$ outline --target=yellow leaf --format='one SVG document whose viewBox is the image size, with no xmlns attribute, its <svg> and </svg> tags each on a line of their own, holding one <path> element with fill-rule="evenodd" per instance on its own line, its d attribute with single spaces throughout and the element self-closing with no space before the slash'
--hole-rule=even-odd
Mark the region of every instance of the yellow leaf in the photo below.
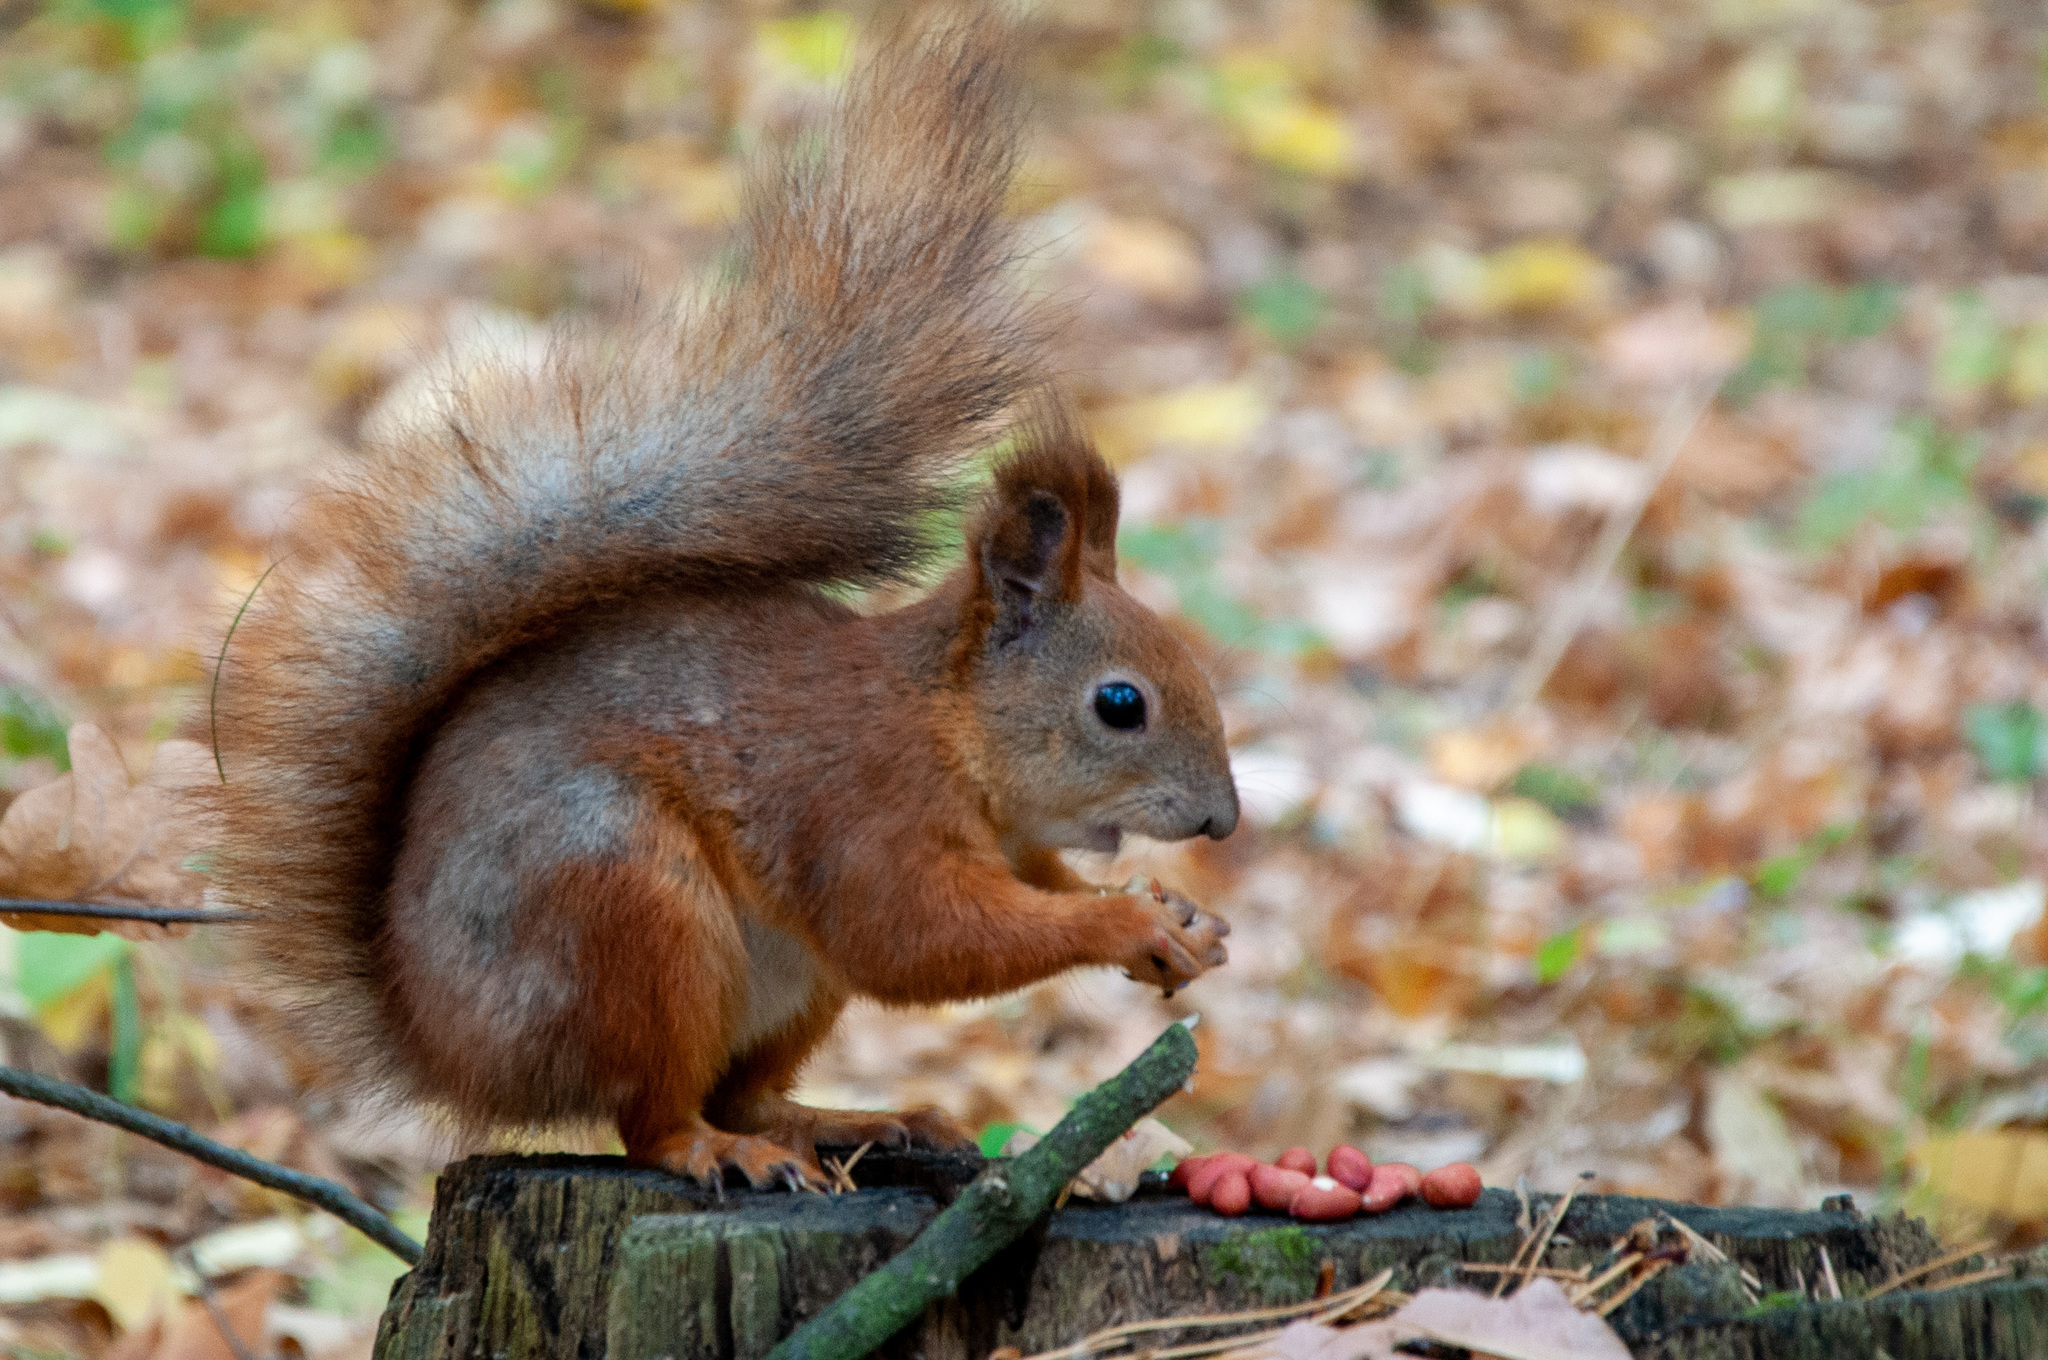
<svg viewBox="0 0 2048 1360">
<path fill-rule="evenodd" d="M 1557 239 L 1539 239 L 1511 245 L 1487 257 L 1482 296 L 1483 309 L 1494 313 L 1556 309 L 1576 309 L 1595 304 L 1605 296 L 1609 282 L 1608 269 L 1599 258 L 1572 241 Z"/>
<path fill-rule="evenodd" d="M 1343 177 L 1355 168 L 1357 155 L 1350 127 L 1339 115 L 1322 107 L 1293 100 L 1276 108 L 1255 110 L 1244 120 L 1249 144 L 1254 153 L 1279 167 L 1305 174 L 1329 178 Z"/>
<path fill-rule="evenodd" d="M 1505 859 L 1527 863 L 1546 861 L 1555 858 L 1564 848 L 1564 832 L 1561 822 L 1545 806 L 1525 798 L 1506 798 L 1494 803 L 1489 848 L 1493 854 Z"/>
<path fill-rule="evenodd" d="M 850 15 L 836 10 L 822 10 L 818 13 L 764 22 L 757 32 L 758 49 L 774 65 L 811 81 L 826 82 L 842 74 L 848 63 L 853 45 L 854 27 Z"/>
<path fill-rule="evenodd" d="M 1947 1207 L 1996 1217 L 2010 1223 L 2048 1219 L 2048 1133 L 2029 1130 L 1972 1131 L 1926 1138 L 1910 1152 L 1910 1161 L 1921 1174 L 1926 1189 Z"/>
<path fill-rule="evenodd" d="M 1125 462 L 1157 446 L 1172 445 L 1206 453 L 1236 448 L 1256 430 L 1269 413 L 1266 401 L 1251 383 L 1199 384 L 1164 394 L 1128 402 L 1101 413 L 1094 431 L 1105 457 L 1113 463 Z"/>
<path fill-rule="evenodd" d="M 36 1016 L 39 1028 L 59 1051 L 68 1055 L 76 1053 L 91 1039 L 101 1033 L 111 1002 L 111 974 L 103 968 L 83 984 L 66 993 L 39 1011 Z"/>
<path fill-rule="evenodd" d="M 1217 68 L 1217 88 L 1221 110 L 1254 155 L 1282 168 L 1309 175 L 1336 178 L 1349 175 L 1357 169 L 1358 151 L 1350 126 L 1338 113 L 1301 96 L 1287 64 L 1263 54 L 1238 54 L 1224 59 Z"/>
<path fill-rule="evenodd" d="M 2036 323 L 2023 329 L 2015 339 L 2006 380 L 2007 394 L 2015 404 L 2028 405 L 2048 399 L 2048 324 Z"/>
<path fill-rule="evenodd" d="M 139 1237 L 122 1237 L 107 1243 L 98 1254 L 99 1276 L 93 1295 L 123 1331 L 133 1330 L 174 1298 L 173 1267 L 170 1257 L 161 1248 Z"/>
</svg>

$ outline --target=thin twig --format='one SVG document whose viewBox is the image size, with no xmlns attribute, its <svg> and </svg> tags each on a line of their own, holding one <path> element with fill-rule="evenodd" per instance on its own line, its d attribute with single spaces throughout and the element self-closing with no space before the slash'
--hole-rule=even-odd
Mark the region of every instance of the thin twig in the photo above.
<svg viewBox="0 0 2048 1360">
<path fill-rule="evenodd" d="M 131 1132 L 234 1175 L 284 1193 L 334 1215 L 413 1266 L 422 1258 L 422 1248 L 385 1216 L 335 1181 L 294 1171 L 209 1139 L 188 1127 L 79 1086 L 9 1066 L 0 1066 L 0 1092 L 44 1104 Z"/>
<path fill-rule="evenodd" d="M 1818 1247 L 1824 1280 L 1828 1288 L 1831 1299 L 1838 1302 L 1843 1298 L 1830 1257 L 1824 1244 Z"/>
<path fill-rule="evenodd" d="M 1694 380 L 1681 385 L 1674 393 L 1653 436 L 1648 471 L 1641 493 L 1630 508 L 1612 513 L 1603 526 L 1600 539 L 1586 559 L 1563 605 L 1549 613 L 1546 625 L 1511 685 L 1504 707 L 1511 712 L 1534 702 L 1591 612 L 1601 587 L 1609 576 L 1655 494 L 1719 390 L 1722 379 L 1718 375 L 1711 381 Z"/>
<path fill-rule="evenodd" d="M 1644 1286 L 1672 1263 L 1668 1258 L 1659 1258 L 1651 1263 L 1650 1268 L 1630 1281 L 1626 1286 L 1601 1304 L 1597 1310 L 1598 1317 L 1606 1317 L 1616 1310 Z"/>
<path fill-rule="evenodd" d="M 1065 1347 L 1028 1356 L 1022 1360 L 1067 1360 L 1085 1354 L 1100 1354 L 1132 1337 L 1150 1332 L 1221 1327 L 1274 1320 L 1334 1308 L 1344 1311 L 1368 1301 L 1391 1279 L 1391 1271 L 1383 1271 L 1378 1277 L 1331 1296 L 1253 1310 L 1131 1322 L 1095 1332 Z"/>
<path fill-rule="evenodd" d="M 199 1300 L 217 1330 L 236 1360 L 256 1360 L 218 1302 L 211 1280 L 198 1266 L 196 1259 L 188 1246 L 177 1254 L 194 1276 Z"/>
<path fill-rule="evenodd" d="M 1989 1250 L 1994 1244 L 1989 1238 L 1968 1246 L 1955 1249 L 1919 1266 L 1898 1275 L 1871 1291 L 1864 1297 L 1874 1298 L 1897 1289 L 1928 1274 Z"/>
<path fill-rule="evenodd" d="M 95 919 L 130 920 L 162 924 L 210 923 L 232 923 L 253 919 L 251 912 L 120 904 L 73 902 L 55 900 L 0 898 L 0 914 L 8 913 L 35 916 L 64 916 Z"/>
</svg>

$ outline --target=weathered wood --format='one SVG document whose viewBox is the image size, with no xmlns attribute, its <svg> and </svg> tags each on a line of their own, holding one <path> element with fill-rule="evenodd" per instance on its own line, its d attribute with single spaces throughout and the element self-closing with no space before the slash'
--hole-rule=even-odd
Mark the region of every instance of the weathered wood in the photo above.
<svg viewBox="0 0 2048 1360">
<path fill-rule="evenodd" d="M 1175 1023 L 1120 1073 L 1085 1094 L 1036 1146 L 977 1177 L 905 1250 L 847 1289 L 817 1316 L 808 1320 L 769 1352 L 773 1360 L 862 1360 L 936 1303 L 954 1296 L 965 1279 L 1029 1229 L 1050 1210 L 1059 1196 L 1106 1148 L 1190 1080 L 1199 1056 L 1189 1025 Z M 734 1299 L 742 1292 L 735 1273 Z"/>
<path fill-rule="evenodd" d="M 458 1164 L 442 1176 L 425 1260 L 396 1287 L 378 1342 L 378 1360 L 455 1360 L 459 1357 L 759 1360 L 789 1331 L 905 1247 L 982 1168 L 978 1157 L 871 1152 L 858 1165 L 861 1194 L 837 1197 L 729 1192 L 719 1202 L 680 1179 L 601 1158 L 484 1158 Z M 1046 1350 L 1114 1322 L 1289 1302 L 1309 1297 L 1326 1259 L 1340 1288 L 1392 1266 L 1397 1287 L 1479 1282 L 1459 1262 L 1506 1262 L 1519 1242 L 1513 1196 L 1491 1190 L 1469 1211 L 1411 1207 L 1327 1227 L 1257 1216 L 1227 1221 L 1154 1187 L 1123 1207 L 1071 1204 L 1016 1241 L 878 1354 L 892 1359 L 979 1360 L 998 1344 Z M 1630 1226 L 1661 1211 L 1676 1214 L 1776 1291 L 1819 1280 L 1823 1247 L 1849 1303 L 1810 1303 L 1751 1317 L 1734 1267 L 1695 1262 L 1663 1273 L 1611 1318 L 1643 1360 L 1838 1360 L 1883 1354 L 1894 1360 L 2011 1360 L 2048 1355 L 2048 1279 L 2035 1277 L 1940 1292 L 1903 1291 L 1864 1303 L 1856 1296 L 1940 1250 L 1922 1223 L 1901 1217 L 1871 1218 L 1839 1206 L 1813 1213 L 1707 1208 L 1620 1197 L 1578 1198 L 1545 1262 L 1568 1267 L 1599 1260 Z M 1175 1332 L 1147 1339 L 1170 1346 Z"/>
</svg>

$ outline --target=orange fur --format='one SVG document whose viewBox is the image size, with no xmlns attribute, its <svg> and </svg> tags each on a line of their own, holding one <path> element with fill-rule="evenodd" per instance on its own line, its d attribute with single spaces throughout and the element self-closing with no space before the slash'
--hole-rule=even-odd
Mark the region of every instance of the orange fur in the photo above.
<svg viewBox="0 0 2048 1360">
<path fill-rule="evenodd" d="M 453 390 L 441 415 L 310 494 L 288 558 L 245 616 L 221 680 L 218 894 L 256 915 L 244 938 L 283 1012 L 331 1061 L 333 1078 L 426 1102 L 474 1126 L 616 1119 L 630 1156 L 702 1176 L 735 1167 L 753 1181 L 815 1174 L 812 1144 L 859 1136 L 949 1142 L 963 1136 L 944 1116 L 808 1111 L 787 1100 L 803 1062 L 854 994 L 905 1004 L 990 995 L 1085 965 L 1112 965 L 1169 988 L 1222 961 L 1223 924 L 1164 892 L 1096 894 L 1054 852 L 1139 832 L 1161 838 L 1227 834 L 1237 815 L 1214 697 L 1178 639 L 1115 584 L 1115 479 L 1055 402 L 1027 426 L 970 528 L 966 561 L 926 598 L 889 616 L 857 617 L 820 587 L 901 579 L 928 557 L 927 529 L 963 456 L 1037 381 L 1033 332 L 1000 282 L 1009 242 L 999 211 L 1013 150 L 1008 39 L 984 22 L 885 52 L 851 87 L 820 156 L 796 156 L 758 178 L 741 238 L 742 279 L 679 324 L 647 319 L 619 336 L 565 338 L 539 375 L 496 374 Z M 1148 723 L 1111 731 L 1090 705 L 1111 681 L 1143 691 Z"/>
</svg>

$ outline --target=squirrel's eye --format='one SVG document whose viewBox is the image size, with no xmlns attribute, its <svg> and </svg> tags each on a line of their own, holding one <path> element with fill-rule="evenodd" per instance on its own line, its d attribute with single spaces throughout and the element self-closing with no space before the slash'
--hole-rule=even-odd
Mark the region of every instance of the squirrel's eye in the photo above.
<svg viewBox="0 0 2048 1360">
<path fill-rule="evenodd" d="M 1146 706 L 1143 694 L 1134 686 L 1126 682 L 1114 681 L 1102 685 L 1097 691 L 1094 700 L 1094 709 L 1101 721 L 1108 727 L 1120 730 L 1133 730 L 1143 727 L 1146 716 Z"/>
</svg>

